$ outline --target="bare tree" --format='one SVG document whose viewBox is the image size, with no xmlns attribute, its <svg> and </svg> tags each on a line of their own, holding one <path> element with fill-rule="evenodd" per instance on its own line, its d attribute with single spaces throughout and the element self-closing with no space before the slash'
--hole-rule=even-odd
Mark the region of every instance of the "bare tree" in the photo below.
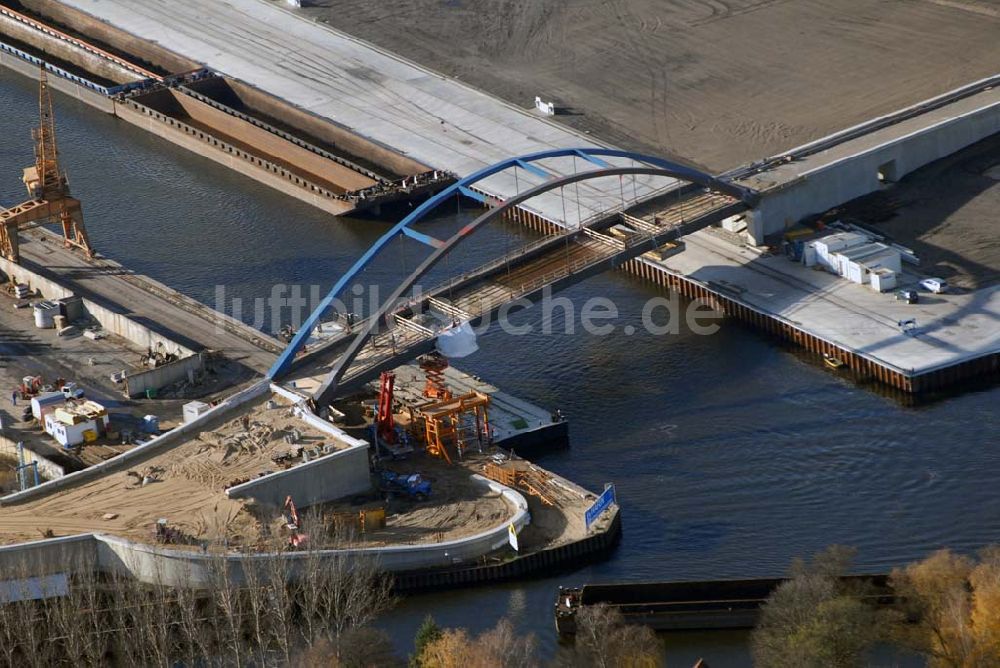
<svg viewBox="0 0 1000 668">
<path fill-rule="evenodd" d="M 211 562 L 211 595 L 215 604 L 216 614 L 220 615 L 220 649 L 226 653 L 237 665 L 243 665 L 245 661 L 245 654 L 241 628 L 242 604 L 238 589 L 233 581 L 228 562 L 224 555 L 217 555 Z"/>
<path fill-rule="evenodd" d="M 566 666 L 588 665 L 603 668 L 633 667 L 638 668 L 656 668 L 663 665 L 664 649 L 653 631 L 646 627 L 626 624 L 619 611 L 604 604 L 585 606 L 576 614 L 576 632 L 574 646 L 561 652 L 557 659 L 559 665 Z"/>
<path fill-rule="evenodd" d="M 281 556 L 276 542 L 271 545 L 269 555 L 265 562 L 266 575 L 268 584 L 267 593 L 267 604 L 270 614 L 270 625 L 273 637 L 285 663 L 290 663 L 292 643 L 296 640 L 295 630 L 297 626 L 295 620 L 296 606 L 292 589 L 292 572 L 290 560 Z"/>
</svg>

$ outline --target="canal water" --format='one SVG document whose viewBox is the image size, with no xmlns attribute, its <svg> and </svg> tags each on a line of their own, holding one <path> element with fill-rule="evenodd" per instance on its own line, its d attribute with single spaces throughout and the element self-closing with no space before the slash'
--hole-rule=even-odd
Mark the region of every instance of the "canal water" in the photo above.
<svg viewBox="0 0 1000 668">
<path fill-rule="evenodd" d="M 793 557 L 810 554 L 834 542 L 858 548 L 857 569 L 880 572 L 944 546 L 967 552 L 1000 539 L 1000 516 L 997 388 L 978 389 L 914 407 L 858 386 L 803 355 L 729 321 L 713 336 L 645 334 L 639 324 L 642 305 L 658 291 L 619 273 L 607 273 L 564 292 L 579 305 L 592 294 L 610 297 L 621 311 L 613 335 L 534 334 L 517 337 L 493 330 L 481 338 L 481 351 L 458 365 L 518 396 L 565 414 L 571 422 L 571 447 L 540 460 L 547 467 L 593 490 L 614 481 L 623 510 L 624 532 L 620 547 L 607 562 L 553 578 L 407 598 L 382 622 L 405 652 L 422 617 L 432 613 L 441 624 L 485 629 L 505 615 L 536 635 L 546 655 L 556 648 L 551 609 L 556 587 L 594 581 L 735 578 L 782 574 Z M 81 199 L 93 244 L 106 255 L 213 305 L 218 285 L 225 285 L 228 297 L 266 297 L 275 283 L 328 286 L 386 227 L 386 222 L 338 220 L 61 95 L 55 97 L 59 149 L 75 195 Z M 37 121 L 36 83 L 0 69 L 0 203 L 21 200 L 20 169 L 32 161 L 30 126 Z M 670 666 L 686 666 L 703 655 L 714 668 L 749 665 L 745 633 L 667 635 Z M 404 275 L 405 257 L 366 277 L 375 282 Z M 542 314 L 535 308 L 518 317 L 538 329 Z M 484 256 L 493 251 L 487 239 L 478 249 Z M 627 337 L 622 330 L 631 323 L 638 333 Z"/>
</svg>

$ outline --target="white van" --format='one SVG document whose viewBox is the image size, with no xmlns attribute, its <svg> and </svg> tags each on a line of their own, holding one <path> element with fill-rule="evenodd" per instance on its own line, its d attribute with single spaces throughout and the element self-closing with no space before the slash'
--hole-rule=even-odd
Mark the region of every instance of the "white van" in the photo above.
<svg viewBox="0 0 1000 668">
<path fill-rule="evenodd" d="M 945 293 L 948 289 L 948 284 L 944 279 L 938 278 L 927 278 L 920 281 L 919 285 L 926 290 L 933 293 Z"/>
</svg>

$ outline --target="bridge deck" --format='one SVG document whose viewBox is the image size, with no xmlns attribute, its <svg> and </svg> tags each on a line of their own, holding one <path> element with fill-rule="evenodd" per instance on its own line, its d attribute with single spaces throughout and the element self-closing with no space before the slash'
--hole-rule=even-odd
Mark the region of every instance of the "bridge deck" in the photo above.
<svg viewBox="0 0 1000 668">
<path fill-rule="evenodd" d="M 731 197 L 710 192 L 696 192 L 664 209 L 652 221 L 633 225 L 626 238 L 620 239 L 603 232 L 621 217 L 596 221 L 592 226 L 569 230 L 530 244 L 512 257 L 493 262 L 422 295 L 420 299 L 394 314 L 390 327 L 379 330 L 351 361 L 336 389 L 340 393 L 350 391 L 375 378 L 379 373 L 433 349 L 437 335 L 455 319 L 477 323 L 496 312 L 503 306 L 517 300 L 537 301 L 546 288 L 559 289 L 661 245 L 671 239 L 707 226 L 743 209 L 744 205 Z M 325 378 L 336 367 L 344 345 L 351 337 L 345 334 L 329 346 L 325 359 L 308 365 L 293 375 L 297 390 L 314 395 L 320 391 Z"/>
</svg>

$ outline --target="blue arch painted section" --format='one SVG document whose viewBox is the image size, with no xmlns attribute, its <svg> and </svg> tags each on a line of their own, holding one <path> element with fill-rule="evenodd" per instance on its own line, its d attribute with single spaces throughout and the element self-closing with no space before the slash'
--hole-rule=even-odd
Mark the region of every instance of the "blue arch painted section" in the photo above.
<svg viewBox="0 0 1000 668">
<path fill-rule="evenodd" d="M 511 158 L 486 167 L 457 181 L 424 202 L 380 237 L 351 267 L 335 284 L 298 330 L 296 334 L 268 372 L 267 379 L 274 379 L 288 371 L 296 355 L 304 346 L 322 316 L 338 296 L 373 259 L 401 233 L 409 232 L 408 226 L 419 221 L 440 204 L 457 194 L 468 191 L 468 186 L 496 174 L 514 167 L 528 168 L 529 163 L 540 160 L 559 157 L 579 157 L 601 167 L 610 167 L 598 156 L 627 158 L 667 170 L 677 178 L 717 190 L 741 199 L 749 205 L 755 205 L 758 197 L 756 192 L 691 168 L 660 158 L 616 149 L 596 147 L 548 150 Z"/>
</svg>

